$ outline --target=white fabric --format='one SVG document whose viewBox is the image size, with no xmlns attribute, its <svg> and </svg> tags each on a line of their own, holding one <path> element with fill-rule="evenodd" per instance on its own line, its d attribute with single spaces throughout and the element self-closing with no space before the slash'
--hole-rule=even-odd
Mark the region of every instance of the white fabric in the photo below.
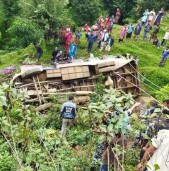
<svg viewBox="0 0 169 171">
<path fill-rule="evenodd" d="M 147 19 L 151 21 L 155 18 L 155 14 L 156 15 L 154 11 L 151 11 L 149 14 L 149 18 Z"/>
<path fill-rule="evenodd" d="M 157 138 L 153 138 L 152 141 L 152 145 L 158 149 L 154 152 L 154 153 L 152 157 L 150 159 L 147 164 L 148 165 L 147 170 L 150 171 L 155 171 L 154 165 L 157 164 L 159 165 L 160 169 L 157 171 L 169 171 L 169 130 L 160 130 L 157 135 Z"/>
<path fill-rule="evenodd" d="M 106 42 L 109 37 L 109 33 L 107 33 L 109 32 L 105 33 L 104 38 L 104 42 L 105 40 Z"/>
<path fill-rule="evenodd" d="M 163 39 L 168 40 L 169 38 L 169 32 L 166 32 L 164 37 L 163 38 Z"/>
</svg>

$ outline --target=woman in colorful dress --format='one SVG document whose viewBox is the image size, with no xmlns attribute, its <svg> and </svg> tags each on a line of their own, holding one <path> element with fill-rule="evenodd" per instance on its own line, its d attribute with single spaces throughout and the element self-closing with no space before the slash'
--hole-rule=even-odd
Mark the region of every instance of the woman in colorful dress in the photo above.
<svg viewBox="0 0 169 171">
<path fill-rule="evenodd" d="M 162 7 L 161 9 L 157 15 L 154 22 L 154 25 L 157 25 L 159 22 L 159 25 L 164 14 L 164 9 Z"/>
<path fill-rule="evenodd" d="M 119 43 L 123 42 L 123 40 L 124 40 L 127 29 L 127 24 L 125 24 L 121 29 L 120 34 Z"/>
<path fill-rule="evenodd" d="M 65 49 L 67 52 L 69 50 L 70 44 L 71 41 L 73 36 L 72 35 L 71 31 L 67 30 L 66 35 Z"/>
<path fill-rule="evenodd" d="M 121 16 L 121 13 L 119 8 L 117 8 L 115 19 L 115 22 L 118 23 Z"/>
</svg>

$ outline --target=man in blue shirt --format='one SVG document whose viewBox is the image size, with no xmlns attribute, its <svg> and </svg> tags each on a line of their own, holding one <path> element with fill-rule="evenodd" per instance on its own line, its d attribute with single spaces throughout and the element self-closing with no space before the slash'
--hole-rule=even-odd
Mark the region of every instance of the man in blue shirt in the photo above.
<svg viewBox="0 0 169 171">
<path fill-rule="evenodd" d="M 62 122 L 61 135 L 62 137 L 66 135 L 67 128 L 68 130 L 71 127 L 76 116 L 76 104 L 75 104 L 72 102 L 74 98 L 75 97 L 71 96 L 69 97 L 69 101 L 68 101 L 62 105 L 61 110 L 61 117 L 63 118 Z"/>
<path fill-rule="evenodd" d="M 169 54 L 169 47 L 165 47 L 167 48 L 162 52 L 161 62 L 160 60 L 159 67 L 163 67 L 164 66 L 166 61 Z"/>
</svg>

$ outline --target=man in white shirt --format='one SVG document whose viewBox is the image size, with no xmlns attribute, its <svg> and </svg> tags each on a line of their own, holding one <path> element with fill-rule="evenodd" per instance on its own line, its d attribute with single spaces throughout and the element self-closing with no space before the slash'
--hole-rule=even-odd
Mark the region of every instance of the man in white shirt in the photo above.
<svg viewBox="0 0 169 171">
<path fill-rule="evenodd" d="M 136 169 L 138 171 L 142 171 L 146 166 L 147 171 L 154 171 L 156 170 L 155 167 L 159 167 L 158 171 L 169 171 L 169 130 L 164 129 L 159 131 L 156 138 L 152 138 L 152 144 L 147 146 L 145 149 L 145 152 L 143 157 L 141 161 L 137 166 Z"/>
</svg>

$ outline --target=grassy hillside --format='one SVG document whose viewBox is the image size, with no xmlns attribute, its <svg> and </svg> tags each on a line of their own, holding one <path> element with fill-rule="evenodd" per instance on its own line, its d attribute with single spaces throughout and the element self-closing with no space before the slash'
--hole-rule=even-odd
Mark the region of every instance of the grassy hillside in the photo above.
<svg viewBox="0 0 169 171">
<path fill-rule="evenodd" d="M 158 65 L 163 48 L 158 49 L 149 42 L 143 42 L 142 39 L 143 30 L 139 42 L 135 42 L 132 38 L 129 42 L 124 42 L 121 44 L 118 43 L 119 34 L 121 26 L 117 25 L 116 24 L 112 34 L 115 40 L 115 44 L 110 53 L 111 54 L 118 54 L 129 53 L 133 55 L 137 54 L 139 58 L 139 69 L 142 74 L 156 84 L 161 87 L 167 84 L 168 83 L 169 73 L 168 71 L 169 63 L 167 62 L 166 66 L 162 68 L 159 68 Z M 3 68 L 8 66 L 13 65 L 19 66 L 24 59 L 29 56 L 34 60 L 35 50 L 32 44 L 28 48 L 13 52 L 4 54 L 0 56 L 0 68 Z M 47 45 L 46 46 L 42 40 L 41 44 L 43 48 L 44 52 L 44 54 L 40 62 L 42 64 L 48 65 L 50 61 L 51 55 L 51 53 L 54 48 L 54 46 L 52 42 Z M 83 35 L 81 41 L 78 47 L 77 58 L 85 58 L 85 59 L 89 57 L 89 54 L 86 52 L 87 44 L 85 36 Z M 168 26 L 169 21 L 169 17 L 167 16 L 166 15 L 161 24 L 161 28 L 159 34 L 159 40 L 161 41 L 165 33 L 165 31 L 169 25 Z M 104 55 L 104 52 L 100 52 L 97 48 L 97 47 L 96 43 L 93 48 L 93 52 L 94 56 L 100 57 Z"/>
</svg>

